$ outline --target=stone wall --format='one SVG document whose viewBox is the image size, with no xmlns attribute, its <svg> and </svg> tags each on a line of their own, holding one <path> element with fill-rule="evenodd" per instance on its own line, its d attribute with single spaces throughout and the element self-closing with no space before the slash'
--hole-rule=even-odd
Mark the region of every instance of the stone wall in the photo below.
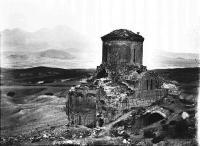
<svg viewBox="0 0 200 146">
<path fill-rule="evenodd" d="M 142 107 L 149 106 L 153 103 L 162 98 L 167 94 L 167 90 L 163 89 L 158 89 L 154 90 L 150 90 L 136 91 L 136 93 L 134 95 L 130 96 L 127 97 L 126 100 L 124 100 L 120 102 L 118 102 L 118 107 L 117 107 L 119 111 L 129 110 L 130 108 L 137 107 Z"/>
<path fill-rule="evenodd" d="M 68 101 L 70 109 L 68 116 L 71 123 L 72 124 L 77 125 L 81 124 L 82 125 L 88 125 L 97 121 L 97 119 L 96 115 L 100 114 L 101 116 L 104 120 L 104 124 L 112 121 L 115 120 L 126 112 L 132 108 L 137 107 L 144 107 L 149 106 L 153 103 L 162 98 L 167 94 L 167 90 L 163 89 L 145 90 L 141 90 L 138 88 L 133 94 L 129 95 L 122 93 L 121 92 L 122 87 L 116 86 L 107 86 L 103 85 L 106 87 L 102 88 L 103 87 L 96 88 L 96 90 L 92 89 L 93 90 L 87 90 L 81 89 L 85 91 L 84 92 L 80 92 L 80 86 L 77 90 L 73 91 L 74 93 L 69 94 L 69 101 Z M 112 89 L 114 93 L 118 93 L 114 96 L 112 92 L 111 95 L 107 94 L 104 90 L 104 88 L 109 88 L 108 87 Z M 122 94 L 126 95 L 122 99 Z"/>
<path fill-rule="evenodd" d="M 92 112 L 82 113 L 74 113 L 70 115 L 70 119 L 71 125 L 87 125 L 85 126 L 89 125 L 94 124 L 95 127 L 96 115 L 96 111 L 90 111 Z"/>
<path fill-rule="evenodd" d="M 96 122 L 96 90 L 93 86 L 87 85 L 84 84 L 74 88 L 74 89 L 69 91 L 68 96 L 68 100 L 66 104 L 67 110 L 67 115 L 71 125 L 89 125 Z"/>
<path fill-rule="evenodd" d="M 146 107 L 159 100 L 164 97 L 167 93 L 167 90 L 161 88 L 161 83 L 162 83 L 159 77 L 155 74 L 151 72 L 144 72 L 140 74 L 136 72 L 137 76 L 133 75 L 128 76 L 126 76 L 131 78 L 129 79 L 135 82 L 132 82 L 134 87 L 133 89 L 127 88 L 129 87 L 125 84 L 122 85 L 115 83 L 115 85 L 104 83 L 103 84 L 104 81 L 100 84 L 101 88 L 98 89 L 97 102 L 97 112 L 101 113 L 105 121 L 105 123 L 107 123 L 112 122 L 109 120 L 115 120 L 125 112 L 129 111 L 131 108 L 140 107 Z M 146 80 L 151 81 L 150 86 L 151 87 L 147 87 Z"/>
<path fill-rule="evenodd" d="M 102 51 L 103 54 L 102 59 L 102 63 L 113 64 L 118 64 L 125 63 L 133 65 L 142 65 L 143 55 L 143 44 L 142 42 L 130 41 L 121 41 L 117 40 L 119 41 L 109 41 L 103 42 L 103 47 Z"/>
<path fill-rule="evenodd" d="M 136 91 L 135 96 L 131 96 L 127 99 L 129 99 L 129 107 L 143 107 L 148 106 L 164 97 L 167 93 L 167 90 L 163 89 L 157 89 L 153 90 L 148 90 Z"/>
</svg>

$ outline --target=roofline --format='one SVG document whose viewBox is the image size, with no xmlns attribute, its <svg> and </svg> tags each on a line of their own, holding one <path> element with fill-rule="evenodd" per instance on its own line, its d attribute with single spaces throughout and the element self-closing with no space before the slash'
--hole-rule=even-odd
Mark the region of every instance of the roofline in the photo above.
<svg viewBox="0 0 200 146">
<path fill-rule="evenodd" d="M 106 38 L 103 36 L 102 35 L 101 39 L 103 42 L 110 41 L 133 41 L 144 42 L 144 37 L 140 36 L 143 38 L 140 38 L 128 39 L 124 38 L 114 37 Z"/>
<path fill-rule="evenodd" d="M 132 41 L 136 41 L 143 42 L 144 41 L 144 37 L 143 37 L 137 33 L 137 34 L 135 33 L 130 30 L 124 29 L 116 29 L 118 30 L 114 30 L 107 34 L 101 37 L 101 40 L 104 41 L 118 41 L 123 40 Z M 127 31 L 128 35 L 125 34 L 125 36 L 123 36 L 123 33 L 126 33 Z"/>
</svg>

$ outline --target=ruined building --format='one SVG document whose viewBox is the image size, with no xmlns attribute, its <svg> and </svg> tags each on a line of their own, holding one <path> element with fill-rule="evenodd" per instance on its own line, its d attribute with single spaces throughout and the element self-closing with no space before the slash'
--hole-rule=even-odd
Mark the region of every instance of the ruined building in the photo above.
<svg viewBox="0 0 200 146">
<path fill-rule="evenodd" d="M 101 126 L 106 123 L 108 123 L 116 119 L 133 108 L 138 107 L 146 107 L 165 96 L 167 92 L 165 89 L 161 88 L 162 83 L 162 79 L 158 75 L 152 71 L 147 71 L 146 67 L 143 64 L 143 44 L 144 38 L 140 35 L 124 29 L 120 29 L 112 32 L 106 35 L 101 38 L 103 42 L 102 57 L 102 64 L 97 67 L 96 74 L 92 79 L 88 79 L 85 83 L 83 83 L 78 86 L 74 87 L 69 91 L 69 95 L 67 105 L 68 112 L 67 113 L 69 120 L 71 124 L 78 124 L 94 126 L 96 125 Z"/>
</svg>

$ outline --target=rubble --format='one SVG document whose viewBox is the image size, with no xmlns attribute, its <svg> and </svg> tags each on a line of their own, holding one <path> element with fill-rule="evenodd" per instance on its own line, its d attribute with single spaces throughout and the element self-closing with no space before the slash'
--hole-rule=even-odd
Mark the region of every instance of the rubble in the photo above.
<svg viewBox="0 0 200 146">
<path fill-rule="evenodd" d="M 92 103 L 96 102 L 95 107 L 93 107 L 96 116 L 90 122 L 94 121 L 96 128 L 93 129 L 91 133 L 90 138 L 98 138 L 102 137 L 106 135 L 112 138 L 121 138 L 121 145 L 125 144 L 126 145 L 132 144 L 139 145 L 146 145 L 161 144 L 165 139 L 174 138 L 194 137 L 195 129 L 193 124 L 189 125 L 189 121 L 192 121 L 193 118 L 187 112 L 183 110 L 185 108 L 183 103 L 179 100 L 180 93 L 179 89 L 175 85 L 171 83 L 169 84 L 160 79 L 157 75 L 152 72 L 140 72 L 140 74 L 134 71 L 134 76 L 126 77 L 127 81 L 120 77 L 117 82 L 112 78 L 113 74 L 105 77 L 93 78 L 93 80 L 75 87 L 73 91 L 69 92 L 75 92 L 79 96 L 83 96 L 91 90 L 96 90 L 93 95 Z M 183 134 L 180 134 L 180 125 L 185 128 Z M 143 84 L 150 78 L 150 87 L 148 87 L 149 83 L 145 85 L 145 89 Z M 131 141 L 133 137 L 140 137 L 137 142 L 135 141 Z M 83 136 L 76 137 L 76 136 L 71 139 L 77 138 L 81 139 Z M 152 76 L 155 82 L 153 86 Z M 128 82 L 129 79 L 135 82 Z M 87 103 L 89 106 L 90 102 Z M 93 88 L 90 86 L 93 85 Z M 82 93 L 79 95 L 78 93 Z M 125 114 L 129 114 L 125 116 Z"/>
<path fill-rule="evenodd" d="M 162 88 L 168 89 L 171 90 L 178 90 L 178 88 L 176 87 L 177 86 L 171 83 L 163 83 Z"/>
<path fill-rule="evenodd" d="M 188 118 L 189 118 L 189 114 L 187 112 L 183 112 L 182 115 L 181 115 L 183 120 L 184 120 Z"/>
<path fill-rule="evenodd" d="M 142 65 L 143 49 L 143 44 L 144 38 L 127 30 L 117 30 L 103 37 L 103 53 L 102 64 L 97 67 L 96 73 L 92 76 L 81 80 L 79 85 L 73 86 L 69 89 L 66 104 L 66 113 L 69 123 L 63 126 L 51 127 L 47 130 L 39 131 L 36 130 L 28 136 L 12 137 L 5 138 L 1 136 L 1 144 L 6 145 L 17 145 L 21 141 L 25 141 L 29 144 L 35 145 L 43 143 L 47 145 L 134 145 L 138 146 L 169 145 L 188 145 L 197 144 L 194 140 L 196 136 L 196 112 L 195 108 L 196 103 L 193 97 L 181 92 L 175 81 L 166 81 L 154 71 L 148 71 L 146 67 Z M 55 95 L 41 95 L 37 98 L 41 100 L 47 97 L 54 99 Z M 47 140 L 49 143 L 45 143 Z"/>
<path fill-rule="evenodd" d="M 66 140 L 62 141 L 53 141 L 52 145 L 69 145 L 78 146 L 81 144 L 79 142 L 70 140 Z"/>
</svg>

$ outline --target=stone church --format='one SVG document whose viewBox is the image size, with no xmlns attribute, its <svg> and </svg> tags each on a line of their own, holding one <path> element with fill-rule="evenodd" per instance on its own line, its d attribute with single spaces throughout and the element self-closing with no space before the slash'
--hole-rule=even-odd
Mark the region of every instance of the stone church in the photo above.
<svg viewBox="0 0 200 146">
<path fill-rule="evenodd" d="M 89 126 L 102 126 L 103 124 L 111 122 L 130 110 L 131 108 L 138 107 L 147 107 L 156 101 L 162 98 L 167 94 L 166 90 L 161 88 L 162 83 L 162 79 L 156 73 L 152 71 L 147 71 L 146 66 L 143 66 L 143 44 L 144 38 L 138 33 L 134 33 L 131 31 L 124 29 L 119 29 L 112 32 L 102 37 L 101 38 L 103 43 L 102 54 L 102 64 L 97 67 L 96 74 L 85 83 L 75 87 L 71 90 L 69 92 L 67 104 L 67 115 L 71 124 L 80 125 L 78 124 Z"/>
</svg>

